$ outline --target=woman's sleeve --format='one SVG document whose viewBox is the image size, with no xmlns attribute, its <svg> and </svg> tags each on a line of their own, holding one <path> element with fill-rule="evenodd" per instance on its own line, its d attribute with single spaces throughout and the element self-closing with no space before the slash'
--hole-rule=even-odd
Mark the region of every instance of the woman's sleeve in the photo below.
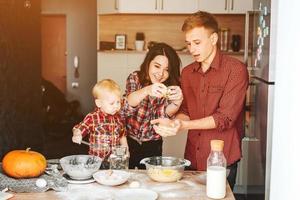
<svg viewBox="0 0 300 200">
<path fill-rule="evenodd" d="M 126 86 L 125 95 L 126 97 L 131 93 L 137 90 L 138 90 L 138 79 L 137 72 L 132 72 L 134 73 L 131 73 L 128 77 L 126 81 Z"/>
</svg>

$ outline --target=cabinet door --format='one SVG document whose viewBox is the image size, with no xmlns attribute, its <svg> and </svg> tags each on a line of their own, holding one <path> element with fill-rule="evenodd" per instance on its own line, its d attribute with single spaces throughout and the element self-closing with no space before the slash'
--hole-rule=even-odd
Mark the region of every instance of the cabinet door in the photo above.
<svg viewBox="0 0 300 200">
<path fill-rule="evenodd" d="M 198 0 L 184 0 L 186 1 L 180 0 L 160 0 L 159 4 L 160 12 L 161 13 L 192 13 L 197 11 L 198 9 Z"/>
<path fill-rule="evenodd" d="M 158 13 L 159 11 L 159 0 L 116 0 L 117 2 L 117 7 L 119 12 L 122 13 Z"/>
<path fill-rule="evenodd" d="M 118 12 L 117 7 L 117 0 L 97 0 L 97 14 L 109 14 L 116 13 Z"/>
<path fill-rule="evenodd" d="M 253 1 L 251 0 L 231 0 L 229 1 L 230 5 L 228 5 L 229 12 L 232 13 L 240 14 L 244 14 L 248 11 L 254 10 L 253 9 Z"/>
<path fill-rule="evenodd" d="M 104 14 L 125 13 L 158 13 L 159 11 L 159 1 L 161 0 L 98 0 L 98 14 Z"/>
<path fill-rule="evenodd" d="M 252 0 L 199 0 L 199 10 L 201 10 L 217 14 L 226 14 L 230 13 L 237 14 L 245 14 L 247 10 L 252 10 Z"/>
<path fill-rule="evenodd" d="M 199 10 L 203 11 L 207 11 L 207 12 L 219 14 L 224 13 L 228 13 L 228 1 L 231 1 L 229 0 L 199 0 Z"/>
<path fill-rule="evenodd" d="M 103 79 L 107 79 L 108 78 L 113 80 L 119 84 L 123 93 L 125 90 L 126 81 L 127 75 L 126 77 L 127 69 L 126 71 L 127 63 L 127 55 L 123 53 L 118 53 L 112 52 L 114 53 L 106 52 L 98 52 L 98 63 L 97 76 L 97 80 L 99 81 Z"/>
</svg>

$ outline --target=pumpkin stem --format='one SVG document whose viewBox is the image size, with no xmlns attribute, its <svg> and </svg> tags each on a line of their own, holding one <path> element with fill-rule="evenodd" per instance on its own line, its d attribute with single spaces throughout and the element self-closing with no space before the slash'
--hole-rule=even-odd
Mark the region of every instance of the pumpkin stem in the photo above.
<svg viewBox="0 0 300 200">
<path fill-rule="evenodd" d="M 26 147 L 26 152 L 29 152 L 31 148 L 29 146 L 27 149 Z"/>
</svg>

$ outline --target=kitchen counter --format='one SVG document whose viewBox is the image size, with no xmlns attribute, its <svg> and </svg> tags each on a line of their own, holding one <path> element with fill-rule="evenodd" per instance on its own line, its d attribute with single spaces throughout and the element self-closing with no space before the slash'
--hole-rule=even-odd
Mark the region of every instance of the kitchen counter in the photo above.
<svg viewBox="0 0 300 200">
<path fill-rule="evenodd" d="M 42 193 L 22 193 L 14 194 L 13 200 L 30 200 L 35 199 L 44 200 L 60 200 L 93 199 L 113 199 L 113 194 L 121 190 L 129 188 L 129 184 L 134 181 L 138 181 L 140 184 L 139 188 L 148 189 L 152 190 L 158 193 L 158 200 L 194 200 L 192 199 L 202 200 L 211 199 L 206 196 L 205 176 L 206 172 L 190 171 L 185 171 L 183 178 L 179 181 L 172 183 L 161 183 L 152 181 L 147 175 L 145 170 L 130 170 L 131 176 L 129 180 L 125 184 L 118 186 L 113 187 L 105 186 L 99 184 L 95 182 L 88 184 L 69 184 L 67 192 L 56 192 L 52 190 Z M 235 200 L 234 196 L 227 182 L 226 195 L 225 200 Z"/>
</svg>

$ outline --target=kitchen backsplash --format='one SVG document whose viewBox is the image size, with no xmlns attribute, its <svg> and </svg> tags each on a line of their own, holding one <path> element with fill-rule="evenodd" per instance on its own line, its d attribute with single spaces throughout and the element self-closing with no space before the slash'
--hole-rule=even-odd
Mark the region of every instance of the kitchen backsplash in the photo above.
<svg viewBox="0 0 300 200">
<path fill-rule="evenodd" d="M 184 36 L 181 30 L 181 27 L 185 18 L 189 15 L 148 15 L 126 14 L 120 14 L 116 15 L 99 15 L 99 35 L 98 40 L 105 41 L 115 41 L 115 34 L 127 34 L 127 47 L 134 49 L 135 36 L 136 32 L 144 32 L 145 36 L 146 44 L 150 41 L 161 41 L 165 42 L 177 49 L 185 48 Z M 244 46 L 245 15 L 234 15 L 232 14 L 228 15 L 222 14 L 215 15 L 219 23 L 219 27 L 229 28 L 229 46 L 231 42 L 231 34 L 237 34 L 241 35 L 241 50 Z"/>
</svg>

